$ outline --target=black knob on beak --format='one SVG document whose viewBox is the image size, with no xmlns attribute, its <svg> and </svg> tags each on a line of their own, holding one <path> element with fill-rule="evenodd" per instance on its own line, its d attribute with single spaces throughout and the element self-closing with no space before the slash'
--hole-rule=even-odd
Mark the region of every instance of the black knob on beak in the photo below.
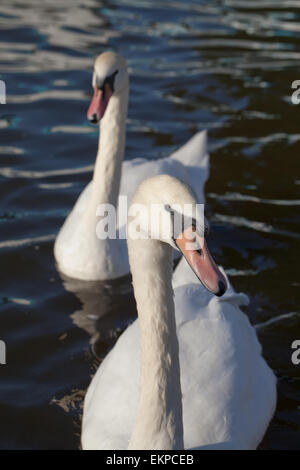
<svg viewBox="0 0 300 470">
<path fill-rule="evenodd" d="M 96 113 L 93 114 L 88 116 L 88 120 L 93 124 L 97 124 L 99 121 Z"/>
<path fill-rule="evenodd" d="M 220 297 L 226 292 L 227 288 L 227 286 L 225 282 L 221 280 L 218 281 L 218 286 L 219 290 L 218 291 L 215 295 L 219 297 Z"/>
</svg>

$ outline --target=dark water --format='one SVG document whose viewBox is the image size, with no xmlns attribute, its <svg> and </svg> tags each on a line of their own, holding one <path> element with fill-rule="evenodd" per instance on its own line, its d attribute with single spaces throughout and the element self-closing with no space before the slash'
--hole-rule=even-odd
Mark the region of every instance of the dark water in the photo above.
<svg viewBox="0 0 300 470">
<path fill-rule="evenodd" d="M 2 0 L 0 8 L 0 77 L 7 85 L 7 105 L 0 105 L 0 228 L 0 338 L 7 343 L 7 365 L 0 365 L 0 449 L 66 449 L 79 447 L 80 417 L 83 396 L 98 363 L 130 320 L 136 315 L 128 280 L 102 285 L 62 280 L 56 270 L 52 252 L 55 235 L 80 192 L 91 177 L 97 143 L 97 129 L 87 124 L 85 115 L 91 92 L 91 70 L 94 56 L 108 48 L 118 51 L 128 59 L 131 75 L 131 88 L 126 158 L 140 157 L 155 158 L 168 154 L 200 129 L 208 127 L 211 158 L 211 176 L 207 186 L 207 213 L 212 223 L 211 244 L 218 261 L 227 269 L 234 287 L 249 294 L 251 302 L 247 312 L 254 325 L 277 319 L 258 328 L 266 359 L 278 375 L 279 400 L 276 414 L 261 447 L 265 449 L 297 449 L 300 441 L 300 367 L 291 363 L 291 343 L 300 336 L 299 287 L 299 198 L 300 107 L 291 103 L 291 82 L 300 78 L 300 2 L 291 0 L 229 1 L 124 0 L 108 1 L 89 0 L 35 1 Z"/>
</svg>

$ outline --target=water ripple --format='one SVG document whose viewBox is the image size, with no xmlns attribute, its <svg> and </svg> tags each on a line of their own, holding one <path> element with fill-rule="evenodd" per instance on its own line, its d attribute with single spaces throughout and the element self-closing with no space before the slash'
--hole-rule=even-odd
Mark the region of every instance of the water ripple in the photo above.
<svg viewBox="0 0 300 470">
<path fill-rule="evenodd" d="M 226 215 L 215 213 L 213 217 L 213 220 L 242 227 L 246 227 L 257 231 L 266 233 L 279 235 L 285 237 L 295 239 L 300 239 L 300 234 L 281 229 L 275 228 L 271 225 L 264 222 L 249 220 L 243 217 Z"/>
<path fill-rule="evenodd" d="M 56 170 L 42 171 L 19 170 L 10 168 L 0 168 L 0 176 L 8 178 L 16 178 L 37 179 L 46 178 L 56 176 L 71 175 L 87 173 L 93 171 L 94 165 L 89 165 L 84 167 L 78 168 L 60 169 Z"/>
<path fill-rule="evenodd" d="M 51 241 L 54 241 L 56 237 L 56 234 L 51 234 L 47 235 L 27 238 L 18 240 L 11 240 L 1 241 L 0 244 L 0 249 L 15 248 L 17 248 L 25 246 L 38 244 Z"/>
<path fill-rule="evenodd" d="M 300 2 L 290 0 L 209 0 L 164 0 L 60 0 L 2 0 L 0 7 L 0 79 L 6 81 L 7 105 L 0 105 L 0 155 L 1 239 L 0 244 L 2 273 L 1 336 L 9 343 L 9 364 L 1 370 L 0 425 L 0 448 L 79 448 L 80 412 L 73 403 L 81 405 L 84 392 L 95 369 L 95 350 L 103 357 L 119 333 L 136 314 L 129 280 L 113 283 L 110 287 L 67 280 L 56 271 L 53 253 L 55 235 L 85 184 L 90 180 L 98 142 L 98 129 L 86 123 L 86 112 L 91 91 L 91 74 L 95 55 L 107 49 L 118 51 L 127 58 L 130 72 L 130 98 L 126 158 L 144 157 L 151 159 L 167 155 L 201 129 L 208 128 L 212 171 L 207 185 L 208 209 L 215 223 L 210 243 L 219 262 L 226 267 L 236 289 L 247 293 L 251 299 L 247 314 L 260 333 L 264 354 L 279 377 L 278 411 L 262 446 L 271 449 L 299 447 L 299 374 L 290 361 L 290 340 L 300 336 L 299 305 L 298 261 L 300 184 L 299 175 L 299 108 L 291 102 L 291 82 L 299 78 L 300 50 Z M 42 426 L 46 421 L 56 432 L 51 434 Z M 89 336 L 96 330 L 97 345 Z M 21 392 L 27 398 L 19 407 Z"/>
<path fill-rule="evenodd" d="M 268 204 L 282 206 L 300 206 L 300 200 L 285 200 L 265 199 L 253 196 L 234 192 L 235 193 L 227 193 L 223 195 L 219 195 L 214 193 L 208 193 L 208 197 L 215 199 L 225 200 L 230 201 L 237 201 L 239 202 L 244 201 L 257 203 L 264 204 Z"/>
</svg>

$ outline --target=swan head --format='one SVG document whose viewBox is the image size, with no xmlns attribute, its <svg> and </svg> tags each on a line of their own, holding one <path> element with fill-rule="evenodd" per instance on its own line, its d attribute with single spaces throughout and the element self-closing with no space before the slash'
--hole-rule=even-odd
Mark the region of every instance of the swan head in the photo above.
<svg viewBox="0 0 300 470">
<path fill-rule="evenodd" d="M 128 77 L 127 64 L 125 59 L 119 55 L 112 52 L 108 51 L 99 55 L 95 60 L 92 84 L 94 90 L 94 94 L 89 108 L 87 114 L 89 121 L 93 123 L 98 123 L 104 115 L 110 99 L 112 95 L 121 93 L 127 86 L 128 89 Z"/>
<path fill-rule="evenodd" d="M 186 259 L 189 265 L 203 285 L 211 292 L 218 296 L 222 296 L 227 288 L 226 279 L 214 261 L 208 248 L 206 240 L 208 232 L 208 225 L 204 216 L 204 205 L 196 203 L 196 198 L 191 188 L 176 178 L 169 175 L 159 175 L 143 181 L 138 188 L 129 208 L 127 229 L 129 240 L 144 239 L 155 239 L 170 245 L 175 249 L 180 251 Z"/>
</svg>

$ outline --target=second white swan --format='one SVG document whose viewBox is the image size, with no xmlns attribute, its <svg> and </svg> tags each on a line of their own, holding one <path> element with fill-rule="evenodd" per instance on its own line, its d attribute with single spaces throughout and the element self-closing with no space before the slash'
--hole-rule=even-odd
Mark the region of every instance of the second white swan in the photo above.
<svg viewBox="0 0 300 470">
<path fill-rule="evenodd" d="M 101 238 L 95 232 L 100 219 L 97 215 L 98 208 L 105 205 L 110 205 L 117 208 L 119 194 L 126 196 L 129 204 L 138 185 L 146 178 L 160 174 L 169 174 L 177 177 L 189 184 L 196 191 L 198 202 L 203 201 L 203 187 L 208 175 L 209 164 L 206 146 L 206 132 L 199 132 L 185 145 L 169 157 L 151 161 L 141 158 L 123 162 L 129 85 L 128 69 L 125 59 L 113 52 L 106 52 L 97 57 L 95 62 L 93 78 L 94 95 L 88 111 L 88 117 L 91 122 L 100 122 L 100 133 L 98 151 L 92 180 L 83 191 L 64 223 L 57 237 L 54 248 L 54 252 L 59 270 L 64 274 L 70 277 L 89 281 L 114 279 L 129 274 L 129 267 L 127 247 L 124 239 Z M 121 218 L 126 225 L 127 211 L 119 209 Z"/>
</svg>

